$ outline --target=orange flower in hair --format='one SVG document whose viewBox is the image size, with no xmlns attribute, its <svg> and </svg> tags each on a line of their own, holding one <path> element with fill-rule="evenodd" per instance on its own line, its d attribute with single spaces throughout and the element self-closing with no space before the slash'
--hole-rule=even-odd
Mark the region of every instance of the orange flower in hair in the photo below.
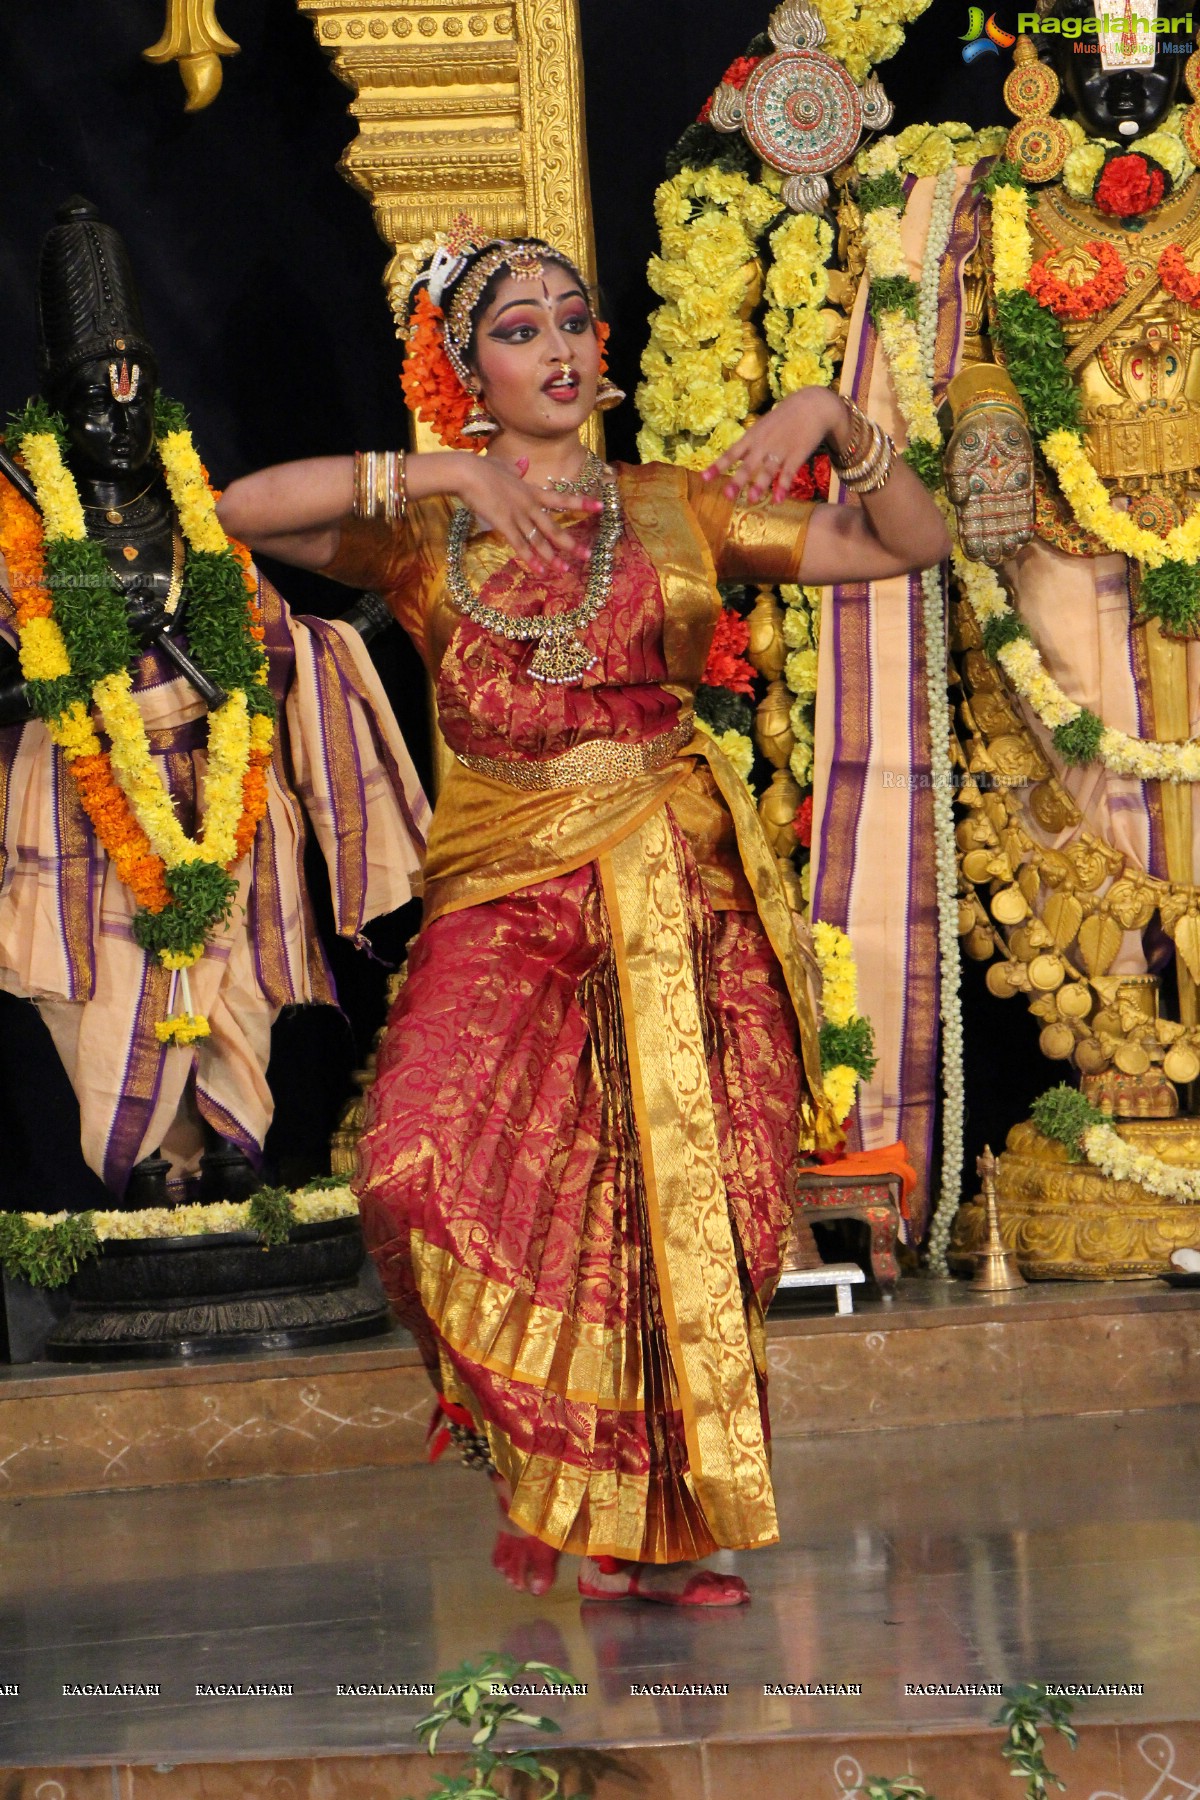
<svg viewBox="0 0 1200 1800">
<path fill-rule="evenodd" d="M 598 375 L 601 379 L 608 373 L 608 364 L 607 347 L 610 334 L 610 324 L 606 321 L 594 319 L 594 329 L 600 348 L 600 355 L 598 371 Z"/>
<path fill-rule="evenodd" d="M 401 382 L 406 401 L 418 419 L 430 424 L 443 444 L 452 449 L 483 449 L 482 441 L 462 436 L 462 427 L 471 409 L 471 398 L 455 373 L 445 350 L 444 314 L 422 286 L 413 305 Z"/>
</svg>

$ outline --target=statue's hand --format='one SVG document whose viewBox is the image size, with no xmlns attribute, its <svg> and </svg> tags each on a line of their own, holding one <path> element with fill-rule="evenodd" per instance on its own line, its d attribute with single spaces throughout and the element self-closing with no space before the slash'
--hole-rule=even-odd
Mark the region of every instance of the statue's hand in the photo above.
<svg viewBox="0 0 1200 1800">
<path fill-rule="evenodd" d="M 356 602 L 345 612 L 339 616 L 340 622 L 350 625 L 359 633 L 365 643 L 370 643 L 392 624 L 393 618 L 390 610 L 380 594 L 367 590 L 361 594 Z"/>
<path fill-rule="evenodd" d="M 960 539 L 967 556 L 995 567 L 1017 552 L 1034 534 L 1033 444 L 1026 422 L 1020 408 L 999 400 L 976 403 L 966 409 L 954 427 L 945 455 L 946 488 L 956 511 Z"/>
<path fill-rule="evenodd" d="M 169 623 L 169 617 L 161 601 L 153 595 L 136 594 L 127 600 L 127 617 L 130 628 L 143 648 L 148 648 L 163 634 Z"/>
</svg>

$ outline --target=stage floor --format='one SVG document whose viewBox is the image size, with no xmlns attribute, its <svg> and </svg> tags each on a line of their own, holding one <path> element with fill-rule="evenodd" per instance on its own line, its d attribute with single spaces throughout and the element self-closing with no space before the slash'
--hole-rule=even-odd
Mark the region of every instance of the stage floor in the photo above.
<svg viewBox="0 0 1200 1800">
<path fill-rule="evenodd" d="M 561 1720 L 565 1743 L 606 1746 L 956 1730 L 990 1722 L 1000 1702 L 986 1695 L 907 1696 L 904 1686 L 1045 1680 L 1141 1684 L 1142 1694 L 1085 1702 L 1079 1722 L 1200 1721 L 1200 1407 L 1151 1412 L 963 1425 L 781 1442 L 775 1456 L 783 1545 L 726 1562 L 751 1580 L 754 1604 L 733 1613 L 686 1614 L 633 1604 L 581 1606 L 569 1578 L 540 1602 L 511 1592 L 489 1568 L 493 1518 L 484 1479 L 454 1465 L 7 1502 L 0 1506 L 0 1684 L 19 1683 L 20 1695 L 0 1698 L 0 1763 L 9 1767 L 196 1762 L 379 1754 L 407 1747 L 423 1700 L 339 1697 L 337 1684 L 420 1682 L 489 1648 L 558 1662 L 589 1688 L 586 1696 L 543 1704 Z M 764 1683 L 861 1683 L 862 1695 L 801 1699 L 764 1695 Z M 159 1698 L 64 1697 L 63 1684 L 160 1683 Z M 292 1697 L 197 1698 L 202 1683 L 292 1684 Z M 685 1698 L 631 1694 L 632 1685 L 727 1683 L 728 1694 Z"/>
</svg>

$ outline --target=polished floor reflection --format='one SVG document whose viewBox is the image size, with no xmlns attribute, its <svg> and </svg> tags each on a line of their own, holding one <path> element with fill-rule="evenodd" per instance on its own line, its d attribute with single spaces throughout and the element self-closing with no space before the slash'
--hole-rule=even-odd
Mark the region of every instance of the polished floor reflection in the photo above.
<svg viewBox="0 0 1200 1800">
<path fill-rule="evenodd" d="M 0 1504 L 0 1684 L 19 1684 L 20 1696 L 0 1698 L 0 1764 L 21 1766 L 108 1758 L 165 1762 L 406 1747 L 422 1699 L 339 1697 L 337 1684 L 420 1682 L 489 1648 L 549 1659 L 589 1686 L 586 1697 L 550 1703 L 569 1741 L 610 1744 L 984 1723 L 998 1703 L 984 1694 L 906 1695 L 906 1684 L 959 1686 L 1030 1679 L 1141 1685 L 1143 1694 L 1089 1701 L 1080 1718 L 1129 1721 L 1200 1718 L 1200 1408 L 858 1434 L 779 1445 L 775 1472 L 785 1541 L 769 1552 L 727 1560 L 753 1583 L 754 1604 L 735 1613 L 686 1614 L 631 1604 L 580 1607 L 569 1573 L 542 1602 L 511 1593 L 489 1569 L 493 1514 L 484 1480 L 454 1465 Z M 764 1684 L 859 1683 L 862 1694 L 803 1699 L 764 1694 Z M 64 1684 L 159 1684 L 158 1697 L 64 1696 Z M 292 1685 L 291 1696 L 197 1697 L 204 1683 Z M 727 1684 L 727 1695 L 634 1695 L 631 1686 Z"/>
</svg>

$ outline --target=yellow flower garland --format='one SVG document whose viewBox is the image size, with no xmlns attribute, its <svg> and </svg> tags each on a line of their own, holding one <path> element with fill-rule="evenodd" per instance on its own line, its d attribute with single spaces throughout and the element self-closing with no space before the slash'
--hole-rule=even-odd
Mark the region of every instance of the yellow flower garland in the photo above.
<svg viewBox="0 0 1200 1800">
<path fill-rule="evenodd" d="M 857 997 L 857 969 L 850 938 L 839 928 L 818 919 L 812 926 L 813 943 L 822 982 L 822 1012 L 825 1023 L 836 1026 L 847 1026 L 858 1016 Z M 843 1125 L 855 1101 L 859 1080 L 858 1071 L 846 1064 L 838 1064 L 822 1074 L 823 1087 L 837 1125 Z"/>
<path fill-rule="evenodd" d="M 139 827 L 168 870 L 199 860 L 225 867 L 235 860 L 251 747 L 268 754 L 273 740 L 273 721 L 262 715 L 250 717 L 245 692 L 235 691 L 209 717 L 208 762 L 204 784 L 205 824 L 199 840 L 190 839 L 179 823 L 168 790 L 156 766 L 128 669 L 98 679 L 91 696 L 110 741 L 112 771 Z M 190 433 L 179 429 L 165 435 L 158 447 L 166 481 L 187 544 L 195 551 L 222 553 L 230 548 Z M 36 488 L 46 539 L 84 540 L 87 530 L 77 487 L 52 432 L 31 432 L 22 436 L 20 451 Z M 50 679 L 72 673 L 63 633 L 52 617 L 27 619 L 18 632 L 22 675 L 31 680 Z M 180 972 L 185 1011 L 155 1026 L 160 1040 L 186 1046 L 210 1034 L 208 1020 L 192 1011 L 185 970 L 204 954 L 203 943 L 188 951 L 162 955 L 164 966 Z M 76 703 L 49 726 L 50 736 L 69 760 L 99 753 L 100 743 L 83 708 Z"/>
<path fill-rule="evenodd" d="M 1164 540 L 1142 530 L 1113 508 L 1076 434 L 1064 431 L 1050 435 L 1043 447 L 1081 521 L 1100 536 L 1103 510 L 1121 541 L 1110 546 L 1152 564 L 1172 555 L 1192 562 L 1200 551 L 1200 514 L 1196 514 Z M 1168 743 L 1139 739 L 1105 726 L 1097 747 L 1097 757 L 1113 774 L 1184 783 L 1200 781 L 1200 742 Z M 1026 701 L 1050 732 L 1079 718 L 1084 709 L 1069 698 L 1046 670 L 1036 644 L 1020 638 L 1000 647 L 995 658 L 1017 693 Z M 997 285 L 1023 285 L 1033 259 L 1028 230 L 1028 197 L 1024 190 L 1002 185 L 993 196 L 993 251 Z M 954 512 L 942 494 L 942 509 L 953 540 L 952 562 L 958 587 L 981 625 L 1013 614 L 1002 584 L 993 568 L 966 557 L 959 542 Z M 912 438 L 916 422 L 936 421 L 932 390 L 919 364 L 894 362 L 900 335 L 881 329 L 880 337 L 901 412 Z M 898 211 L 880 207 L 864 223 L 885 217 L 894 223 L 877 225 L 864 235 L 868 251 L 867 271 L 871 278 L 907 272 L 900 245 Z M 859 172 L 875 174 L 906 167 L 896 148 L 898 140 L 886 140 L 858 158 Z M 968 148 L 987 153 L 976 141 Z"/>
<path fill-rule="evenodd" d="M 1049 434 L 1040 446 L 1079 525 L 1100 540 L 1109 551 L 1130 557 L 1153 569 L 1170 560 L 1194 565 L 1200 558 L 1200 510 L 1162 536 L 1137 525 L 1128 514 L 1116 508 L 1090 460 L 1082 430 L 1061 428 Z M 997 293 L 1024 289 L 1032 264 L 1032 238 L 1028 221 L 1029 197 L 1026 190 L 1004 184 L 992 196 L 993 264 Z"/>
</svg>

